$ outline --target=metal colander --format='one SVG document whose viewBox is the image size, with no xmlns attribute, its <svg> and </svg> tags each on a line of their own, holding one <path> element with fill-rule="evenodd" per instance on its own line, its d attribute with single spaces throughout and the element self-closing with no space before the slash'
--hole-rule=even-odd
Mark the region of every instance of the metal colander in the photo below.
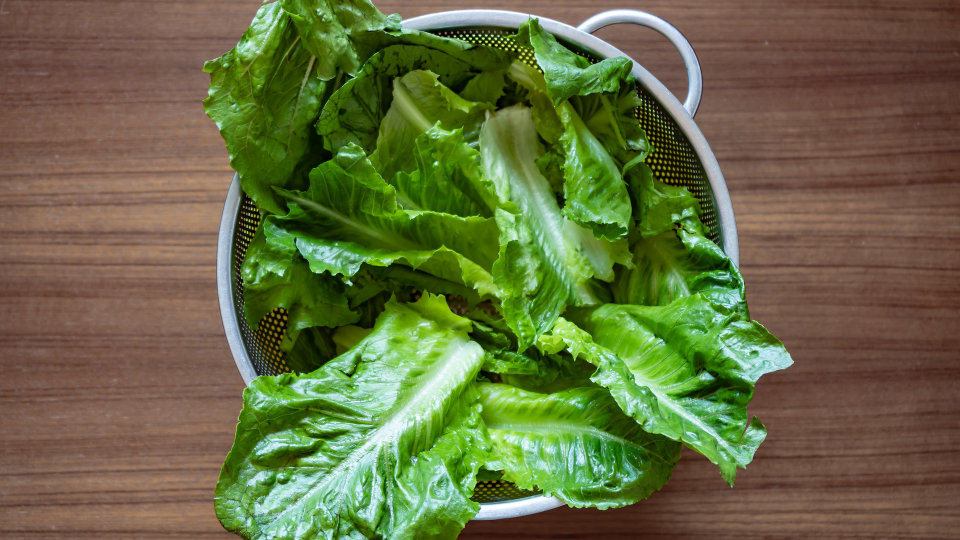
<svg viewBox="0 0 960 540">
<path fill-rule="evenodd" d="M 657 179 L 671 185 L 683 186 L 699 199 L 703 210 L 702 218 L 712 240 L 722 247 L 735 264 L 739 263 L 735 221 L 728 193 L 715 158 L 692 118 L 699 104 L 702 84 L 698 62 L 692 48 L 679 31 L 662 19 L 638 11 L 616 10 L 596 15 L 576 28 L 540 17 L 540 24 L 566 46 L 593 62 L 625 54 L 589 34 L 603 26 L 628 22 L 652 28 L 667 37 L 677 48 L 687 68 L 689 84 L 687 99 L 683 105 L 648 72 L 634 61 L 633 73 L 641 103 L 636 112 L 637 119 L 655 148 L 646 161 Z M 218 290 L 224 327 L 231 350 L 246 384 L 259 375 L 274 375 L 291 371 L 280 348 L 287 324 L 287 311 L 279 307 L 263 318 L 257 330 L 251 330 L 244 321 L 243 285 L 240 269 L 246 250 L 260 223 L 261 215 L 255 204 L 243 194 L 236 174 L 228 192 L 220 228 L 217 260 Z M 519 45 L 509 37 L 530 15 L 504 11 L 469 10 L 432 14 L 404 21 L 405 28 L 423 30 L 513 52 L 523 61 L 536 68 L 533 51 Z M 499 519 L 532 514 L 562 505 L 561 500 L 520 489 L 508 481 L 486 481 L 477 483 L 472 499 L 482 504 L 476 519 Z M 462 313 L 463 305 L 451 305 Z"/>
</svg>

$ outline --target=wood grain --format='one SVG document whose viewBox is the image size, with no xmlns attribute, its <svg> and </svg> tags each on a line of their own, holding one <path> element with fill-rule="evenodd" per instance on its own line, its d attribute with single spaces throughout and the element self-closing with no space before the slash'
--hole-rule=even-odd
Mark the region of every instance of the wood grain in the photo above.
<svg viewBox="0 0 960 540">
<path fill-rule="evenodd" d="M 405 16 L 470 7 L 521 9 L 573 24 L 607 8 L 639 8 L 664 17 L 691 38 L 703 67 L 705 94 L 697 120 L 719 160 L 733 199 L 752 314 L 786 343 L 797 365 L 762 380 L 750 410 L 769 426 L 770 436 L 731 491 L 706 459 L 688 451 L 665 489 L 634 507 L 606 512 L 565 509 L 503 522 L 471 522 L 461 538 L 960 538 L 960 84 L 960 6 L 956 2 L 679 0 L 486 2 L 382 0 L 380 9 Z M 0 18 L 0 537 L 12 539 L 230 538 L 213 515 L 213 486 L 232 437 L 243 386 L 223 337 L 215 289 L 215 245 L 220 212 L 231 173 L 220 136 L 200 108 L 209 81 L 200 66 L 233 46 L 257 9 L 256 1 L 2 0 Z M 686 91 L 679 57 L 662 37 L 636 28 L 613 27 L 597 33 L 644 64 L 679 96 Z"/>
</svg>

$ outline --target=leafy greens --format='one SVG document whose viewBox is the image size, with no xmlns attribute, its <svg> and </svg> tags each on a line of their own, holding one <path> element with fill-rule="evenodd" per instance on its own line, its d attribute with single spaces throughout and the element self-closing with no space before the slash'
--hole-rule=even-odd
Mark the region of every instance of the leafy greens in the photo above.
<svg viewBox="0 0 960 540">
<path fill-rule="evenodd" d="M 389 302 L 373 331 L 346 352 L 310 374 L 259 378 L 244 393 L 244 407 L 237 430 L 237 440 L 228 455 L 217 486 L 216 511 L 227 529 L 249 538 L 374 538 L 453 538 L 480 506 L 469 500 L 480 464 L 490 460 L 491 443 L 480 414 L 475 379 L 484 359 L 483 350 L 468 338 L 470 322 L 451 313 L 442 297 L 426 296 L 416 303 Z"/>
<path fill-rule="evenodd" d="M 746 410 L 759 377 L 792 364 L 782 344 L 749 316 L 741 272 L 706 235 L 699 202 L 687 189 L 658 182 L 644 161 L 655 150 L 634 116 L 639 103 L 630 59 L 613 57 L 594 64 L 568 49 L 531 18 L 510 39 L 533 52 L 535 66 L 499 49 L 401 28 L 399 16 L 383 14 L 368 1 L 282 0 L 263 6 L 235 49 L 203 66 L 212 78 L 204 109 L 219 128 L 245 194 L 258 205 L 262 219 L 241 264 L 245 324 L 256 330 L 265 316 L 282 308 L 287 331 L 277 345 L 291 373 L 256 378 L 246 390 L 235 439 L 216 484 L 215 509 L 224 527 L 247 539 L 453 539 L 481 507 L 471 499 L 477 481 L 504 481 L 557 497 L 570 506 L 606 509 L 629 505 L 648 497 L 668 481 L 684 445 L 706 456 L 732 486 L 737 469 L 748 465 L 766 435 L 766 427 Z"/>
</svg>

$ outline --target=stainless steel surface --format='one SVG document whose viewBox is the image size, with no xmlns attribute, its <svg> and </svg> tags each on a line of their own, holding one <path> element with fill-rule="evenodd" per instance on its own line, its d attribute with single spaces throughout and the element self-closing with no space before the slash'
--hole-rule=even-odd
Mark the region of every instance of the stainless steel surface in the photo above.
<svg viewBox="0 0 960 540">
<path fill-rule="evenodd" d="M 222 215 L 218 238 L 217 263 L 217 287 L 222 321 L 229 346 L 239 371 L 246 385 L 258 376 L 250 359 L 240 331 L 243 318 L 234 299 L 236 289 L 234 259 L 236 228 L 238 221 L 243 196 L 238 175 L 235 173 L 229 188 Z"/>
<path fill-rule="evenodd" d="M 684 109 L 693 117 L 698 109 L 702 95 L 702 72 L 694 50 L 689 42 L 678 29 L 666 21 L 649 13 L 632 10 L 612 10 L 595 15 L 579 25 L 576 29 L 590 34 L 603 27 L 615 24 L 628 23 L 640 25 L 657 31 L 669 40 L 679 52 L 686 68 L 688 79 L 688 89 L 687 96 L 683 104 Z"/>
<path fill-rule="evenodd" d="M 634 60 L 632 74 L 638 82 L 638 92 L 644 105 L 638 108 L 638 120 L 647 132 L 656 149 L 648 158 L 655 177 L 668 183 L 688 187 L 704 206 L 704 221 L 711 235 L 735 264 L 739 262 L 736 227 L 731 202 L 716 159 L 692 117 L 699 103 L 701 83 L 699 65 L 689 44 L 677 30 L 663 20 L 644 13 L 622 10 L 603 13 L 585 21 L 579 29 L 539 16 L 541 25 L 565 44 L 596 60 L 627 55 L 587 32 L 609 24 L 628 22 L 650 27 L 664 34 L 680 51 L 686 65 L 690 82 L 686 108 L 658 81 Z M 243 316 L 242 281 L 238 270 L 242 257 L 261 217 L 255 206 L 242 194 L 238 177 L 234 175 L 224 208 L 218 241 L 217 267 L 218 293 L 225 332 L 239 370 L 247 385 L 258 375 L 289 371 L 275 336 L 285 333 L 285 312 L 279 308 L 264 318 L 258 331 L 250 330 Z M 517 45 L 507 37 L 532 15 L 505 11 L 466 10 L 432 14 L 404 21 L 404 27 L 454 36 L 515 51 Z M 552 509 L 563 504 L 558 498 L 538 495 L 530 496 L 509 483 L 486 482 L 475 491 L 474 498 L 481 501 L 481 510 L 474 519 L 483 520 L 512 518 Z M 524 61 L 533 61 L 530 53 L 517 52 Z"/>
<path fill-rule="evenodd" d="M 481 508 L 479 512 L 473 519 L 478 520 L 493 520 L 506 519 L 525 516 L 553 509 L 565 505 L 562 501 L 555 497 L 535 496 L 506 502 L 490 503 L 481 504 Z"/>
</svg>

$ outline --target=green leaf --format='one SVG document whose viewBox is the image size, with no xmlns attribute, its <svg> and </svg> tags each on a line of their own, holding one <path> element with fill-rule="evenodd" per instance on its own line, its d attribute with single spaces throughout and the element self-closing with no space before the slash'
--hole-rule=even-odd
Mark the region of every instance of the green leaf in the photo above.
<svg viewBox="0 0 960 540">
<path fill-rule="evenodd" d="M 506 329 L 496 329 L 474 319 L 473 328 L 471 338 L 481 346 L 487 354 L 482 371 L 504 375 L 520 375 L 529 376 L 538 384 L 546 384 L 555 380 L 560 374 L 560 370 L 553 364 L 543 359 L 536 349 L 528 349 L 523 352 L 516 352 L 517 339 Z"/>
<path fill-rule="evenodd" d="M 396 211 L 396 204 L 390 202 L 395 196 L 395 190 L 388 185 L 370 162 L 364 150 L 360 147 L 352 143 L 347 143 L 339 149 L 334 159 L 340 168 L 365 188 L 374 192 L 376 196 L 368 198 L 361 202 L 360 209 L 365 212 L 375 211 L 383 206 L 391 211 Z"/>
<path fill-rule="evenodd" d="M 274 246 L 267 243 L 262 223 L 248 248 L 241 269 L 243 284 L 244 312 L 247 324 L 255 330 L 263 317 L 279 306 L 288 310 L 287 329 L 292 332 L 315 326 L 335 327 L 356 322 L 359 318 L 359 314 L 351 310 L 341 282 L 328 274 L 318 274 L 311 271 L 306 261 L 296 253 L 292 253 L 288 263 L 274 256 Z"/>
<path fill-rule="evenodd" d="M 384 32 L 375 32 L 367 33 L 362 40 L 358 40 L 358 49 L 362 58 L 370 58 L 377 52 L 395 45 L 406 45 L 426 47 L 441 52 L 469 65 L 473 69 L 480 72 L 491 72 L 505 69 L 510 60 L 510 54 L 500 49 L 473 43 L 457 38 L 444 37 L 428 32 L 401 28 L 399 15 L 394 14 L 387 17 L 387 26 Z"/>
<path fill-rule="evenodd" d="M 493 183 L 482 175 L 479 163 L 479 153 L 465 143 L 462 130 L 447 131 L 436 125 L 417 139 L 414 153 L 421 188 L 420 205 L 426 209 L 444 211 L 439 208 L 433 208 L 438 202 L 427 202 L 431 199 L 435 201 L 444 199 L 443 193 L 449 191 L 449 197 L 455 201 L 448 206 L 452 213 L 466 217 L 477 215 L 490 218 L 499 203 Z M 433 190 L 433 197 L 428 197 Z"/>
<path fill-rule="evenodd" d="M 366 33 L 384 31 L 388 24 L 388 19 L 370 2 L 362 0 L 353 0 L 333 2 L 322 0 L 283 0 L 279 3 L 292 20 L 307 49 L 318 58 L 318 73 L 321 79 L 328 80 L 335 77 L 339 69 L 353 76 L 366 59 L 358 54 L 356 40 L 364 38 Z"/>
<path fill-rule="evenodd" d="M 562 102 L 575 95 L 586 95 L 601 92 L 615 92 L 619 90 L 622 81 L 634 82 L 630 74 L 633 62 L 624 57 L 609 58 L 592 65 L 586 58 L 578 55 L 557 42 L 555 38 L 541 27 L 537 19 L 530 19 L 520 26 L 516 39 L 520 44 L 534 49 L 537 62 L 543 72 L 548 93 L 552 99 L 555 106 L 559 106 Z"/>
<path fill-rule="evenodd" d="M 625 81 L 621 85 L 618 91 L 571 97 L 570 104 L 594 136 L 601 142 L 608 153 L 624 165 L 633 159 L 643 160 L 653 149 L 644 130 L 640 127 L 636 112 L 637 107 L 641 104 L 635 84 Z"/>
<path fill-rule="evenodd" d="M 398 14 L 386 16 L 369 1 L 361 0 L 351 0 L 339 2 L 329 2 L 322 0 L 281 0 L 282 8 L 289 14 L 306 46 L 319 60 L 319 72 L 324 81 L 333 78 L 339 69 L 354 77 L 365 62 L 376 52 L 392 45 L 413 45 L 428 46 L 469 62 L 473 65 L 486 65 L 494 55 L 480 47 L 458 39 L 447 38 L 415 30 L 403 30 Z"/>
<path fill-rule="evenodd" d="M 380 126 L 376 150 L 371 156 L 382 175 L 397 187 L 401 205 L 407 210 L 433 210 L 467 217 L 474 215 L 491 217 L 498 202 L 491 183 L 482 177 L 478 163 L 479 153 L 465 141 L 464 132 L 476 143 L 485 110 L 493 108 L 492 104 L 466 101 L 442 84 L 433 72 L 416 70 L 393 80 L 393 102 Z"/>
<path fill-rule="evenodd" d="M 360 313 L 360 320 L 356 323 L 359 327 L 366 328 L 372 328 L 376 320 L 385 309 L 387 304 L 393 295 L 386 291 L 382 291 L 360 303 L 356 304 L 356 308 Z M 409 301 L 408 297 L 401 301 Z M 403 295 L 406 297 L 412 296 L 410 295 Z"/>
<path fill-rule="evenodd" d="M 506 71 L 509 80 L 515 83 L 518 87 L 516 92 L 524 95 L 524 100 L 529 103 L 533 117 L 536 121 L 538 134 L 550 145 L 558 145 L 561 137 L 564 132 L 564 127 L 557 110 L 547 93 L 546 82 L 542 73 L 535 68 L 519 60 L 514 60 Z"/>
<path fill-rule="evenodd" d="M 360 271 L 352 277 L 353 285 L 344 292 L 350 302 L 350 308 L 360 311 L 360 320 L 355 324 L 364 328 L 371 328 L 375 320 L 385 308 L 387 301 L 393 297 L 402 302 L 412 301 L 420 293 L 427 292 L 446 295 L 466 302 L 469 307 L 473 307 L 483 300 L 477 291 L 462 284 L 441 279 L 429 274 L 401 265 L 393 265 L 386 267 L 363 265 Z"/>
<path fill-rule="evenodd" d="M 565 130 L 560 140 L 565 157 L 564 166 L 564 189 L 565 205 L 563 211 L 565 217 L 592 231 L 596 237 L 611 241 L 615 241 L 626 235 L 631 219 L 631 202 L 618 165 L 584 123 L 568 102 L 557 108 Z"/>
<path fill-rule="evenodd" d="M 262 209 L 272 213 L 284 213 L 283 201 L 275 197 L 272 186 L 298 189 L 306 185 L 306 173 L 325 157 L 311 126 L 316 120 L 326 96 L 338 86 L 338 81 L 324 82 L 317 72 L 319 61 L 303 45 L 288 17 L 278 3 L 263 5 L 236 47 L 221 57 L 205 63 L 203 70 L 211 75 L 209 94 L 203 103 L 205 113 L 216 123 L 226 144 L 231 166 L 239 175 L 242 188 Z"/>
<path fill-rule="evenodd" d="M 398 171 L 411 172 L 417 169 L 414 155 L 415 141 L 437 124 L 446 131 L 458 129 L 469 134 L 472 139 L 476 140 L 486 110 L 493 110 L 494 104 L 471 102 L 462 98 L 440 82 L 436 74 L 426 70 L 415 70 L 393 80 L 392 103 L 381 123 L 374 153 L 370 157 L 384 178 L 391 179 Z"/>
<path fill-rule="evenodd" d="M 472 311 L 463 315 L 474 321 L 471 338 L 483 347 L 488 356 L 481 371 L 497 374 L 504 383 L 526 390 L 543 393 L 552 393 L 570 388 L 583 387 L 600 387 L 590 379 L 596 368 L 587 362 L 574 359 L 567 353 L 556 354 L 563 350 L 563 345 L 552 351 L 530 348 L 522 352 L 517 352 L 519 340 L 502 318 L 494 318 L 479 311 Z"/>
<path fill-rule="evenodd" d="M 481 132 L 481 146 L 483 174 L 494 182 L 501 200 L 515 204 L 515 210 L 505 207 L 498 208 L 496 218 L 500 233 L 500 256 L 494 269 L 495 277 L 503 292 L 504 317 L 521 341 L 521 351 L 529 346 L 538 334 L 549 330 L 565 305 L 578 303 L 587 304 L 596 302 L 584 284 L 592 273 L 588 262 L 564 233 L 566 225 L 549 185 L 536 166 L 535 160 L 540 157 L 534 122 L 529 108 L 514 106 L 490 116 Z"/>
<path fill-rule="evenodd" d="M 566 305 L 592 305 L 600 302 L 587 281 L 594 276 L 606 280 L 613 280 L 613 263 L 617 260 L 629 260 L 626 242 L 612 243 L 597 239 L 591 232 L 564 218 L 547 180 L 539 171 L 535 161 L 542 156 L 531 109 L 517 105 L 490 115 L 485 123 L 481 136 L 481 163 L 484 175 L 493 182 L 503 205 L 497 209 L 496 218 L 500 233 L 500 256 L 494 268 L 494 276 L 503 293 L 501 297 L 504 317 L 519 339 L 521 352 L 533 343 L 537 335 L 549 331 Z"/>
<path fill-rule="evenodd" d="M 224 465 L 215 492 L 216 513 L 226 529 L 246 538 L 286 540 L 322 537 L 332 539 L 379 538 L 404 539 L 453 539 L 480 507 L 470 499 L 479 466 L 490 459 L 491 444 L 480 417 L 474 380 L 484 359 L 483 351 L 466 336 L 471 323 L 452 314 L 441 297 L 425 297 L 415 304 L 390 303 L 371 334 L 346 353 L 311 374 L 259 377 L 246 389 L 235 441 Z"/>
<path fill-rule="evenodd" d="M 740 312 L 745 318 L 750 319 L 745 298 L 743 278 L 737 268 L 716 244 L 696 230 L 680 227 L 676 230 L 637 240 L 632 249 L 634 268 L 621 267 L 616 270 L 617 276 L 611 287 L 614 303 L 656 306 L 665 306 L 681 298 L 700 293 L 710 300 L 731 310 Z"/>
<path fill-rule="evenodd" d="M 520 85 L 511 77 L 505 78 L 504 94 L 497 102 L 497 110 L 519 104 L 530 105 L 529 101 L 527 97 L 529 93 L 526 88 Z"/>
<path fill-rule="evenodd" d="M 510 61 L 504 52 L 495 49 L 479 47 L 472 49 L 472 55 L 460 59 L 440 51 L 422 46 L 398 45 L 386 47 L 372 56 L 354 78 L 348 81 L 326 102 L 317 124 L 317 132 L 324 137 L 324 147 L 330 150 L 337 149 L 351 142 L 359 145 L 368 153 L 372 153 L 376 148 L 381 123 L 393 104 L 394 79 L 414 70 L 426 70 L 435 74 L 438 82 L 448 88 L 460 88 L 483 70 L 503 70 Z M 463 126 L 451 125 L 448 130 Z M 487 58 L 479 63 L 478 58 Z"/>
<path fill-rule="evenodd" d="M 493 481 L 497 481 L 502 479 L 503 475 L 502 471 L 490 471 L 482 467 L 478 472 L 477 477 L 477 482 Z"/>
<path fill-rule="evenodd" d="M 564 157 L 556 152 L 548 152 L 539 157 L 535 162 L 540 172 L 547 180 L 551 188 L 555 195 L 562 196 L 564 183 L 563 172 Z"/>
<path fill-rule="evenodd" d="M 468 306 L 473 307 L 482 301 L 483 297 L 475 290 L 460 283 L 442 279 L 430 274 L 400 265 L 395 265 L 387 267 L 371 267 L 369 271 L 381 281 L 389 281 L 412 290 L 450 296 L 467 302 Z"/>
<path fill-rule="evenodd" d="M 414 146 L 409 152 L 416 165 L 416 169 L 411 175 L 400 170 L 391 180 L 397 191 L 398 202 L 407 210 L 426 210 L 453 214 L 464 217 L 476 216 L 491 217 L 498 203 L 493 184 L 482 176 L 478 161 L 479 153 L 464 142 L 462 130 L 446 131 L 437 124 L 417 137 Z"/>
<path fill-rule="evenodd" d="M 533 376 L 539 384 L 546 384 L 555 380 L 559 373 L 555 368 L 551 370 L 551 366 L 532 357 L 530 353 L 531 349 L 521 353 L 508 349 L 497 349 L 489 350 L 485 348 L 490 355 L 484 365 L 483 371 L 500 374 Z"/>
<path fill-rule="evenodd" d="M 498 71 L 484 72 L 477 75 L 467 83 L 460 95 L 464 99 L 468 101 L 488 103 L 496 104 L 500 98 L 505 95 L 505 70 Z"/>
<path fill-rule="evenodd" d="M 393 188 L 380 181 L 380 186 L 360 181 L 332 160 L 311 171 L 311 188 L 304 192 L 279 191 L 288 199 L 289 212 L 286 216 L 269 216 L 268 242 L 295 237 L 297 248 L 316 273 L 328 272 L 348 279 L 359 271 L 363 263 L 378 266 L 388 266 L 398 261 L 444 280 L 465 285 L 474 289 L 482 296 L 496 297 L 500 293 L 490 273 L 496 259 L 497 229 L 494 220 L 475 217 L 466 218 L 431 212 L 409 213 L 397 208 Z M 283 232 L 271 235 L 271 231 Z"/>
<path fill-rule="evenodd" d="M 759 324 L 708 300 L 699 293 L 676 301 L 668 306 L 654 307 L 609 304 L 596 309 L 571 310 L 567 315 L 579 328 L 565 321 L 559 322 L 554 332 L 562 337 L 572 351 L 600 367 L 592 379 L 610 390 L 623 410 L 642 424 L 644 430 L 684 442 L 719 466 L 724 479 L 732 486 L 737 466 L 746 467 L 766 435 L 766 428 L 755 417 L 751 423 L 746 409 L 760 375 L 789 367 L 793 363 L 782 344 Z"/>
<path fill-rule="evenodd" d="M 527 89 L 538 132 L 549 144 L 557 145 L 564 155 L 563 168 L 563 193 L 565 200 L 563 215 L 570 220 L 592 231 L 596 237 L 611 241 L 615 241 L 626 235 L 631 219 L 631 201 L 618 164 L 580 117 L 578 113 L 569 102 L 562 103 L 555 108 L 546 95 L 546 83 L 538 71 L 516 60 L 507 71 L 507 75 Z M 602 266 L 605 270 L 599 275 L 604 279 L 610 279 L 609 262 L 595 259 L 594 263 Z"/>
<path fill-rule="evenodd" d="M 290 343 L 289 350 L 285 352 L 284 359 L 293 372 L 299 374 L 309 373 L 321 367 L 328 361 L 336 356 L 336 347 L 332 338 L 332 329 L 323 327 L 314 327 L 295 332 L 288 331 L 284 339 L 284 343 Z M 281 349 L 285 348 L 281 344 Z"/>
<path fill-rule="evenodd" d="M 332 340 L 335 344 L 337 356 L 342 355 L 354 348 L 356 346 L 373 332 L 373 328 L 362 328 L 358 326 L 350 325 L 339 327 L 332 335 Z M 388 301 L 387 306 L 390 305 Z M 384 310 L 386 312 L 386 305 Z"/>
<path fill-rule="evenodd" d="M 540 368 L 541 373 L 533 374 L 515 373 L 510 370 L 500 374 L 501 382 L 526 391 L 548 394 L 555 393 L 574 388 L 599 388 L 601 387 L 590 378 L 596 371 L 596 367 L 585 361 L 572 359 L 567 354 L 545 355 L 541 362 L 545 367 Z"/>
<path fill-rule="evenodd" d="M 702 213 L 699 202 L 686 188 L 671 185 L 655 180 L 649 167 L 644 163 L 636 161 L 624 168 L 624 177 L 627 181 L 632 204 L 634 208 L 633 214 L 637 224 L 637 229 L 643 237 L 658 235 L 671 230 L 679 223 L 684 223 L 689 227 L 696 227 L 699 223 L 699 217 Z"/>
<path fill-rule="evenodd" d="M 646 498 L 665 485 L 680 455 L 681 445 L 662 436 L 645 433 L 638 423 L 622 412 L 607 390 L 598 388 L 575 388 L 548 395 L 528 392 L 505 385 L 480 383 L 482 416 L 500 457 L 499 461 L 486 466 L 505 470 L 504 479 L 515 482 L 522 490 L 538 487 L 547 494 L 557 496 L 570 506 L 606 509 L 625 506 Z"/>
</svg>

